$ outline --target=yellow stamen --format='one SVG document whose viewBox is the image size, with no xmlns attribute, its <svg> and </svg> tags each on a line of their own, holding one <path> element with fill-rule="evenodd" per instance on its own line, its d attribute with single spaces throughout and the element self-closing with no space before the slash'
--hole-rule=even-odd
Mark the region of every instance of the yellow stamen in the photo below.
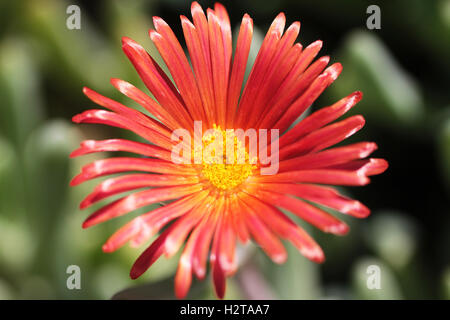
<svg viewBox="0 0 450 320">
<path fill-rule="evenodd" d="M 221 190 L 229 190 L 238 186 L 248 178 L 256 168 L 256 159 L 249 160 L 249 155 L 245 148 L 236 136 L 233 137 L 233 150 L 232 155 L 227 154 L 227 146 L 226 131 L 220 128 L 220 126 L 213 125 L 213 128 L 218 135 L 210 134 L 204 135 L 202 139 L 202 175 L 211 182 L 212 185 Z M 217 135 L 221 136 L 223 140 L 222 148 L 217 150 L 220 142 L 210 145 L 215 142 L 215 140 Z M 239 156 L 243 156 L 245 157 L 245 161 L 238 161 Z M 209 146 L 209 152 L 205 152 L 205 149 Z M 217 154 L 223 151 L 221 156 Z M 230 160 L 227 164 L 227 156 Z M 194 154 L 198 152 L 194 150 Z M 216 161 L 220 159 L 223 161 Z"/>
</svg>

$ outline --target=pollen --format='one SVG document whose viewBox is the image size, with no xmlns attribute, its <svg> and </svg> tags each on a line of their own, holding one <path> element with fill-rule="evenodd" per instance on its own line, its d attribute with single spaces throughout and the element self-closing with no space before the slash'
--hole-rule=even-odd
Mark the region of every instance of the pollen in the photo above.
<svg viewBox="0 0 450 320">
<path fill-rule="evenodd" d="M 245 181 L 250 176 L 257 167 L 256 165 L 257 159 L 255 158 L 250 159 L 249 155 L 245 147 L 245 143 L 243 143 L 230 131 L 221 129 L 220 126 L 213 125 L 214 134 L 205 134 L 202 139 L 202 151 L 195 150 L 194 153 L 202 152 L 202 168 L 201 172 L 202 176 L 208 180 L 213 186 L 222 191 L 231 190 L 237 187 Z"/>
</svg>

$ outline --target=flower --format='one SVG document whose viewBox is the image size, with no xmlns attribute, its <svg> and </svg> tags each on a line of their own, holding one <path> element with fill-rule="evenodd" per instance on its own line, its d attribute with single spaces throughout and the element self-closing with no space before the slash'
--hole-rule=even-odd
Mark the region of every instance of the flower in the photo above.
<svg viewBox="0 0 450 320">
<path fill-rule="evenodd" d="M 109 110 L 89 110 L 73 117 L 75 123 L 99 123 L 130 130 L 149 142 L 145 143 L 119 139 L 83 141 L 72 157 L 95 152 L 118 151 L 134 153 L 142 157 L 117 157 L 96 161 L 83 167 L 81 172 L 70 182 L 73 186 L 88 180 L 117 173 L 134 172 L 104 180 L 81 203 L 80 208 L 84 209 L 101 200 L 128 191 L 134 192 L 108 204 L 91 214 L 83 224 L 84 229 L 151 204 L 172 200 L 160 207 L 133 219 L 113 234 L 102 247 L 105 252 L 112 252 L 127 243 L 137 247 L 160 233 L 133 265 L 130 274 L 133 279 L 140 277 L 162 254 L 170 258 L 184 245 L 175 278 L 175 293 L 178 298 L 186 297 L 194 275 L 200 279 L 206 277 L 208 259 L 217 296 L 223 299 L 227 278 L 237 270 L 235 251 L 237 240 L 245 244 L 252 238 L 275 263 L 283 263 L 288 256 L 280 239 L 287 239 L 306 257 L 315 262 L 323 262 L 324 255 L 319 245 L 281 209 L 286 210 L 325 232 L 342 235 L 348 232 L 347 224 L 316 206 L 324 206 L 358 218 L 368 217 L 370 210 L 361 203 L 344 196 L 328 185 L 361 186 L 369 183 L 369 176 L 383 173 L 389 164 L 383 159 L 367 158 L 377 147 L 375 143 L 364 142 L 330 148 L 360 130 L 365 120 L 360 114 L 335 122 L 362 98 L 361 92 L 354 92 L 330 106 L 318 110 L 299 122 L 294 122 L 340 74 L 342 67 L 338 62 L 328 67 L 329 57 L 322 57 L 313 62 L 323 43 L 319 40 L 304 48 L 296 41 L 301 24 L 295 21 L 284 31 L 285 17 L 282 12 L 275 18 L 264 39 L 248 79 L 244 85 L 244 76 L 251 45 L 253 22 L 247 14 L 242 18 L 234 55 L 232 51 L 231 28 L 227 12 L 220 3 L 205 13 L 196 1 L 191 7 L 193 22 L 181 15 L 182 27 L 192 66 L 172 30 L 160 17 L 154 17 L 155 30 L 148 32 L 172 75 L 173 83 L 141 45 L 128 38 L 122 38 L 123 50 L 132 63 L 154 99 L 131 84 L 119 79 L 111 79 L 113 86 L 146 109 L 152 116 L 127 107 L 85 87 L 84 92 L 92 101 Z M 197 163 L 174 163 L 172 151 L 176 143 L 172 137 L 175 130 L 182 128 L 194 135 L 196 122 L 201 120 L 201 130 L 214 128 L 219 134 L 213 137 L 207 135 L 195 140 L 202 150 L 226 137 L 227 129 L 270 129 L 271 146 L 277 145 L 278 171 L 274 174 L 263 175 L 258 169 L 264 167 L 260 153 L 256 163 L 250 163 L 250 149 L 236 140 L 229 141 L 234 150 L 241 150 L 246 163 L 217 163 L 208 160 L 202 152 Z M 193 147 L 189 159 L 198 156 L 198 151 Z M 279 139 L 273 139 L 276 131 L 280 133 Z"/>
</svg>

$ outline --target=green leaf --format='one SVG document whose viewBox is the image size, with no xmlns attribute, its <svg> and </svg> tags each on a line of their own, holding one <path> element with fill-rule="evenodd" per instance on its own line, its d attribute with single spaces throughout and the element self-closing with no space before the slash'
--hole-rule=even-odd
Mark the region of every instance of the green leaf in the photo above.
<svg viewBox="0 0 450 320">
<path fill-rule="evenodd" d="M 388 211 L 382 212 L 374 212 L 370 218 L 370 221 L 367 229 L 364 233 L 365 239 L 369 246 L 383 259 L 396 269 L 402 269 L 409 264 L 417 251 L 418 243 L 418 229 L 416 223 L 407 215 L 396 212 Z"/>
<path fill-rule="evenodd" d="M 0 96 L 2 103 L 0 110 L 0 132 L 17 147 L 21 148 L 28 135 L 42 119 L 43 115 L 41 96 L 39 89 L 39 78 L 31 48 L 26 42 L 21 39 L 15 38 L 7 38 L 0 45 Z"/>
</svg>

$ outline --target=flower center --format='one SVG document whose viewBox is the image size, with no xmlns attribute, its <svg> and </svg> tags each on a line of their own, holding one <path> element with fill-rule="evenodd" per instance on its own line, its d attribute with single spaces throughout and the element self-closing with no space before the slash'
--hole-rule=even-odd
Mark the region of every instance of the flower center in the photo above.
<svg viewBox="0 0 450 320">
<path fill-rule="evenodd" d="M 229 190 L 238 186 L 248 178 L 256 167 L 256 159 L 250 161 L 249 156 L 244 144 L 235 136 L 233 130 L 229 130 L 225 131 L 218 126 L 213 125 L 214 134 L 205 134 L 202 139 L 202 175 L 211 182 L 212 185 L 221 190 Z"/>
</svg>

